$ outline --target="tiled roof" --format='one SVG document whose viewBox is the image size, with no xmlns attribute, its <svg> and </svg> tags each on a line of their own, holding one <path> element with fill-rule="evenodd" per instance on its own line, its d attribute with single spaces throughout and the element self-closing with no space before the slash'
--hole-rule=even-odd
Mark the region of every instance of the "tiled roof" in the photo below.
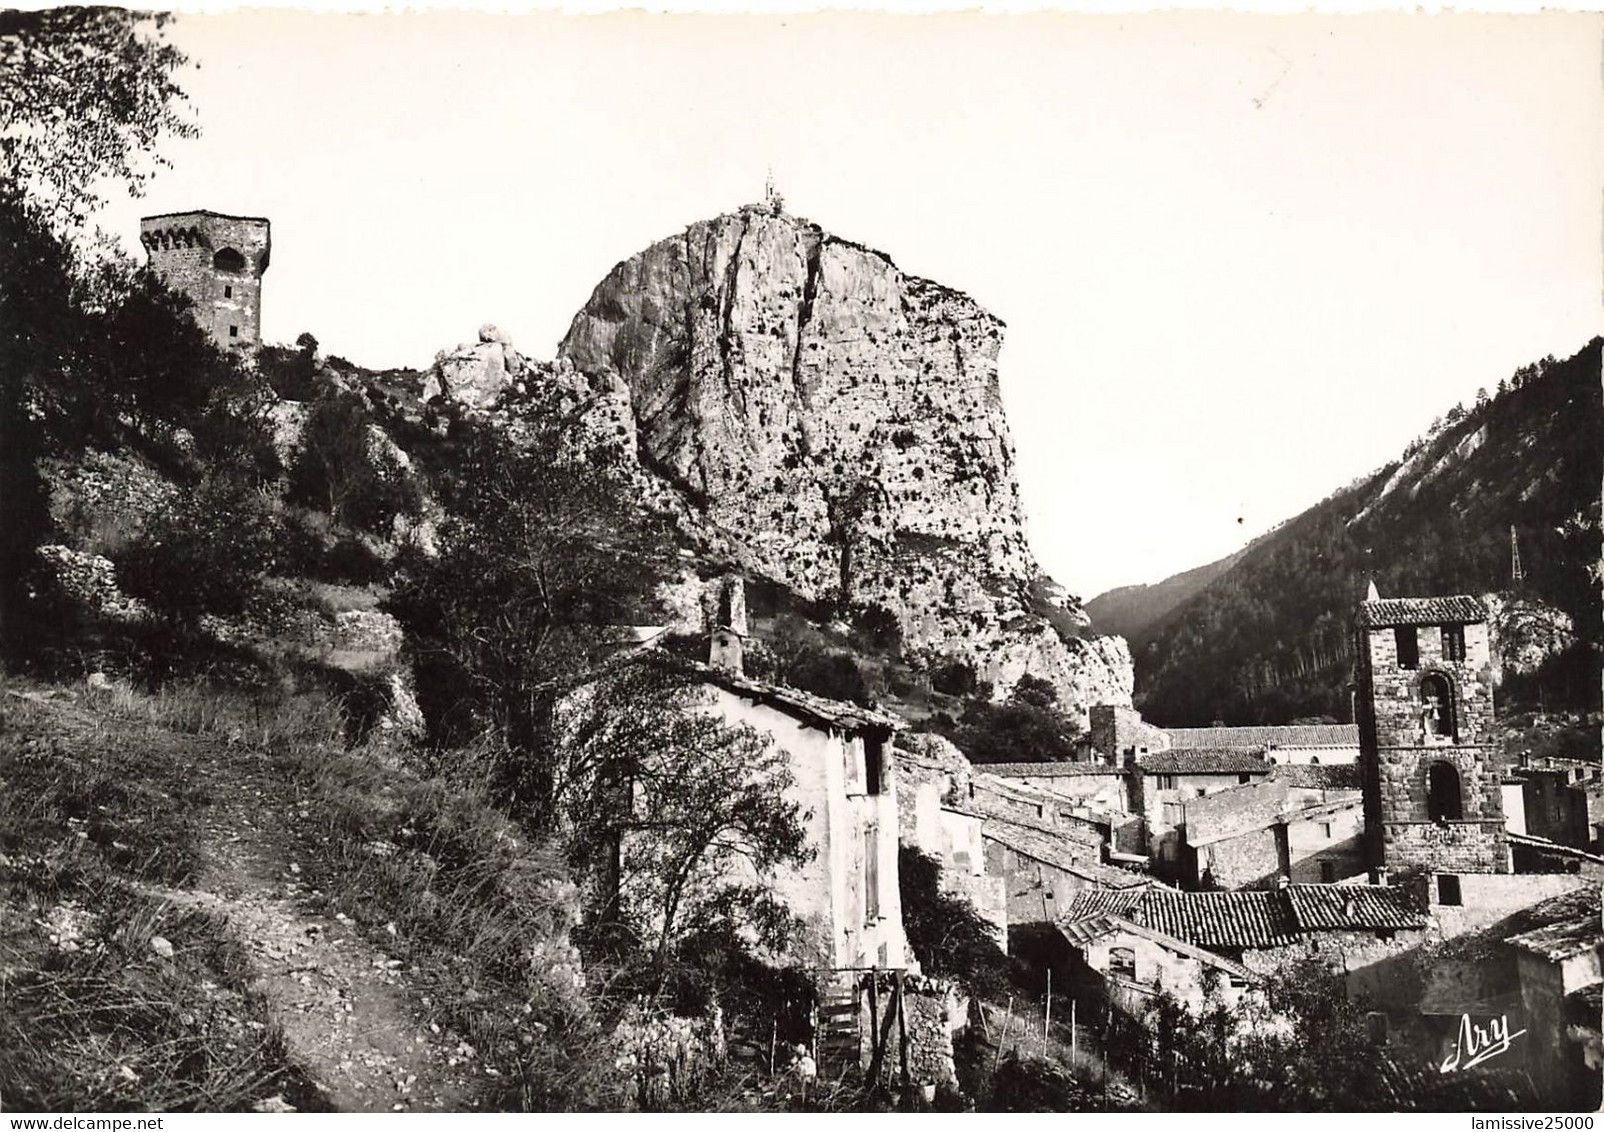
<svg viewBox="0 0 1604 1132">
<path fill-rule="evenodd" d="M 1161 946 L 1227 972 L 1231 976 L 1249 983 L 1260 983 L 1263 977 L 1240 964 L 1161 932 L 1141 925 L 1115 914 L 1101 914 L 1087 919 L 1060 921 L 1055 925 L 1071 944 L 1083 946 L 1113 932 L 1124 931 L 1152 940 Z"/>
<path fill-rule="evenodd" d="M 1157 886 L 1133 892 L 1113 893 L 1090 891 L 1076 893 L 1062 919 L 1067 922 L 1111 915 L 1203 948 L 1246 949 L 1271 948 L 1293 944 L 1300 933 L 1329 930 L 1390 930 L 1423 928 L 1427 920 L 1404 889 L 1371 886 L 1293 885 L 1284 889 L 1219 892 L 1181 891 Z"/>
<path fill-rule="evenodd" d="M 1440 597 L 1383 599 L 1361 602 L 1355 622 L 1362 628 L 1378 628 L 1396 626 L 1462 623 L 1484 621 L 1487 617 L 1486 608 L 1480 599 L 1470 595 L 1455 595 Z"/>
<path fill-rule="evenodd" d="M 768 706 L 809 723 L 851 731 L 870 731 L 893 732 L 906 729 L 906 724 L 897 717 L 852 703 L 832 700 L 793 688 L 757 680 L 698 663 L 687 665 L 694 676 L 746 698 Z"/>
<path fill-rule="evenodd" d="M 1065 921 L 1083 920 L 1109 914 L 1128 916 L 1133 908 L 1142 902 L 1145 890 L 1128 888 L 1120 890 L 1096 889 L 1085 889 L 1074 892 L 1061 918 Z"/>
<path fill-rule="evenodd" d="M 1511 945 L 1554 961 L 1571 957 L 1604 945 L 1604 929 L 1601 925 L 1601 893 L 1598 883 L 1588 883 L 1578 889 L 1543 902 L 1512 917 L 1524 931 L 1506 936 L 1505 941 Z"/>
<path fill-rule="evenodd" d="M 1272 767 L 1271 778 L 1296 787 L 1339 790 L 1358 790 L 1362 789 L 1361 768 L 1357 763 L 1349 764 L 1279 764 Z"/>
<path fill-rule="evenodd" d="M 1090 763 L 1048 762 L 1015 762 L 1011 763 L 975 763 L 976 769 L 1007 778 L 1040 778 L 1086 776 L 1091 775 L 1117 776 L 1122 773 L 1121 767 Z"/>
<path fill-rule="evenodd" d="M 1197 774 L 1270 773 L 1274 768 L 1261 756 L 1236 748 L 1216 749 L 1174 749 L 1149 754 L 1138 763 L 1143 774 Z"/>
<path fill-rule="evenodd" d="M 1143 900 L 1128 916 L 1132 921 L 1202 947 L 1215 948 L 1271 948 L 1294 943 L 1297 930 L 1285 894 L 1275 891 L 1249 890 L 1224 892 L 1188 892 L 1154 889 L 1145 893 Z"/>
<path fill-rule="evenodd" d="M 1359 745 L 1358 730 L 1356 724 L 1314 724 L 1309 725 L 1178 728 L 1164 728 L 1175 748 L 1233 748 L 1262 749 L 1266 747 L 1346 747 Z"/>
<path fill-rule="evenodd" d="M 1374 930 L 1423 928 L 1426 924 L 1425 916 L 1404 888 L 1365 885 L 1339 886 L 1312 884 L 1290 885 L 1285 891 L 1290 903 L 1295 924 L 1303 931 L 1322 930 Z"/>
</svg>

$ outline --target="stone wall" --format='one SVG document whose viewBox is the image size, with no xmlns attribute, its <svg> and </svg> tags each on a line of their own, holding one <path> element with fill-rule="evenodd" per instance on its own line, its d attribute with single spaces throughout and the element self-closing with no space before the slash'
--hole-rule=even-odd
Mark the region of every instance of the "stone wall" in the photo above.
<svg viewBox="0 0 1604 1132">
<path fill-rule="evenodd" d="M 203 211 L 147 217 L 141 220 L 141 240 L 158 275 L 171 288 L 188 296 L 194 304 L 193 317 L 221 348 L 238 348 L 253 352 L 260 344 L 261 279 L 270 259 L 270 227 L 267 219 L 229 216 Z M 218 256 L 232 250 L 242 261 L 236 271 L 216 264 Z"/>
<path fill-rule="evenodd" d="M 1193 848 L 1188 864 L 1191 874 L 1183 879 L 1204 889 L 1233 889 L 1253 887 L 1273 887 L 1280 873 L 1280 859 L 1275 826 L 1268 825 L 1255 829 L 1244 830 L 1232 836 Z"/>
<path fill-rule="evenodd" d="M 1364 843 L 1364 822 L 1362 808 L 1356 800 L 1351 806 L 1286 823 L 1287 856 L 1292 883 L 1320 883 L 1326 880 L 1322 865 L 1331 865 L 1332 879 L 1338 881 L 1366 873 L 1367 865 Z"/>
<path fill-rule="evenodd" d="M 1092 748 L 1102 759 L 1116 764 L 1121 763 L 1127 753 L 1136 753 L 1145 747 L 1149 752 L 1169 749 L 1170 739 L 1166 732 L 1145 722 L 1134 707 L 1117 704 L 1096 704 L 1089 709 L 1089 735 Z"/>
<path fill-rule="evenodd" d="M 880 1051 L 880 1080 L 893 1088 L 901 1082 L 905 1031 L 909 1083 L 916 1087 L 958 1088 L 951 1036 L 967 1024 L 968 1000 L 947 980 L 912 974 L 904 975 L 902 1000 L 906 1019 L 900 1027 L 892 1006 L 896 999 L 896 974 L 889 971 L 878 971 L 864 977 L 859 996 L 860 1068 L 870 1069 L 877 1046 Z"/>
<path fill-rule="evenodd" d="M 1389 868 L 1400 873 L 1419 871 L 1455 874 L 1468 873 L 1499 873 L 1508 871 L 1508 856 L 1505 843 L 1502 815 L 1490 818 L 1444 821 L 1388 822 L 1381 827 L 1384 857 Z"/>
</svg>

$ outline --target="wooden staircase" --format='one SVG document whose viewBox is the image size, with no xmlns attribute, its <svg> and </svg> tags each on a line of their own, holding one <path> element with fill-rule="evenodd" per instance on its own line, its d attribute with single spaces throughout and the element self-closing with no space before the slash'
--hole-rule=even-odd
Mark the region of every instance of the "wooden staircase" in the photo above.
<svg viewBox="0 0 1604 1132">
<path fill-rule="evenodd" d="M 849 971 L 826 972 L 820 980 L 815 1027 L 815 1060 L 820 1079 L 839 1079 L 860 1070 L 860 1010 L 857 972 Z"/>
</svg>

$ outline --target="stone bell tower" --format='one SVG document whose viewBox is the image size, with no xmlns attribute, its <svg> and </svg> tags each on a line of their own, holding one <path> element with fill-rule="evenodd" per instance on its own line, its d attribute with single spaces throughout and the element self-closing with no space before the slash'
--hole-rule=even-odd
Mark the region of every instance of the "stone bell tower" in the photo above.
<svg viewBox="0 0 1604 1132">
<path fill-rule="evenodd" d="M 1465 595 L 1429 598 L 1372 598 L 1359 604 L 1355 620 L 1355 708 L 1360 740 L 1364 806 L 1372 865 L 1396 873 L 1499 873 L 1508 871 L 1498 764 L 1493 736 L 1492 664 L 1486 610 L 1479 598 Z"/>
<path fill-rule="evenodd" d="M 262 277 L 269 264 L 271 246 L 270 223 L 266 218 L 231 216 L 204 210 L 143 217 L 140 236 L 153 268 L 167 286 L 191 298 L 194 318 L 220 348 L 253 355 L 261 343 L 260 324 Z"/>
</svg>

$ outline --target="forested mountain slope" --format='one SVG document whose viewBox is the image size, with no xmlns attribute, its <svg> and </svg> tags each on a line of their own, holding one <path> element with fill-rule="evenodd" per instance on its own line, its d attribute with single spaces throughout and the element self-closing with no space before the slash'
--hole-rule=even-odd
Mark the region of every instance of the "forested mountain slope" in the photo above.
<svg viewBox="0 0 1604 1132">
<path fill-rule="evenodd" d="M 1085 602 L 1086 611 L 1099 631 L 1124 636 L 1133 649 L 1138 649 L 1148 638 L 1149 631 L 1169 612 L 1194 596 L 1227 571 L 1248 552 L 1246 547 L 1221 559 L 1171 576 L 1159 582 L 1118 587 Z"/>
<path fill-rule="evenodd" d="M 1600 394 L 1600 338 L 1570 358 L 1525 367 L 1468 411 L 1457 406 L 1394 462 L 1330 497 L 1253 543 L 1217 577 L 1146 626 L 1136 651 L 1137 703 L 1152 721 L 1172 725 L 1282 723 L 1296 717 L 1326 715 L 1347 720 L 1351 610 L 1372 577 L 1383 595 L 1496 592 L 1512 589 L 1510 527 L 1516 531 L 1525 580 L 1515 592 L 1569 613 L 1583 640 L 1551 666 L 1549 695 L 1580 709 L 1598 698 L 1600 484 L 1604 469 L 1604 422 Z"/>
</svg>

